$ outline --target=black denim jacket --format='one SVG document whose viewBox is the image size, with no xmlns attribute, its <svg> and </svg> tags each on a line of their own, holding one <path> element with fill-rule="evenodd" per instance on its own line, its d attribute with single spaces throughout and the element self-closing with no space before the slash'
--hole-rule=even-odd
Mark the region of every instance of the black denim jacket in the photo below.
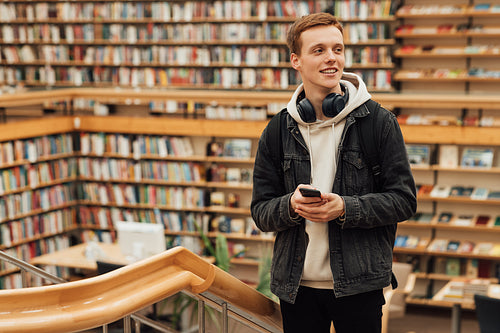
<svg viewBox="0 0 500 333">
<path fill-rule="evenodd" d="M 406 220 L 416 212 L 416 190 L 401 131 L 394 114 L 382 108 L 378 112 L 377 122 L 381 127 L 377 130 L 380 155 L 379 160 L 381 167 L 380 189 L 376 194 L 373 177 L 362 153 L 357 132 L 353 126 L 357 118 L 366 116 L 369 112 L 365 104 L 351 112 L 347 117 L 339 148 L 338 165 L 332 192 L 342 196 L 346 206 L 346 219 L 344 223 L 334 220 L 329 222 L 330 265 L 333 273 L 335 296 L 341 297 L 383 288 L 391 283 L 392 271 L 392 255 L 397 223 Z M 254 165 L 253 195 L 251 206 L 252 217 L 260 230 L 267 232 L 276 232 L 271 272 L 271 290 L 282 300 L 293 303 L 300 283 L 308 240 L 303 219 L 293 220 L 289 212 L 290 198 L 297 185 L 310 183 L 311 166 L 309 152 L 297 124 L 285 110 L 281 120 L 283 152 L 283 163 L 276 167 L 273 146 L 278 145 L 277 135 L 269 132 L 269 124 L 261 135 Z"/>
</svg>

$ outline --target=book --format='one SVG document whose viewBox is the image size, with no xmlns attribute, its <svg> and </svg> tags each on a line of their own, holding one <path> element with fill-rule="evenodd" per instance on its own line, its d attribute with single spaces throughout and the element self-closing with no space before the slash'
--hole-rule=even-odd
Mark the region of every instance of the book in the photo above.
<svg viewBox="0 0 500 333">
<path fill-rule="evenodd" d="M 472 167 L 491 168 L 493 163 L 493 148 L 465 148 L 462 154 L 461 167 Z"/>
<path fill-rule="evenodd" d="M 431 147 L 432 146 L 428 145 L 406 144 L 406 148 L 409 161 L 410 164 L 416 166 L 430 166 L 431 151 Z"/>
<path fill-rule="evenodd" d="M 472 195 L 474 188 L 469 186 L 453 186 L 450 191 L 450 196 L 455 197 L 469 197 Z"/>
<path fill-rule="evenodd" d="M 454 240 L 450 240 L 448 243 L 447 247 L 447 251 L 450 252 L 457 252 L 458 249 L 460 245 L 460 241 Z"/>
<path fill-rule="evenodd" d="M 489 189 L 482 187 L 476 187 L 471 194 L 471 199 L 476 200 L 483 200 L 487 199 L 489 193 Z"/>
<path fill-rule="evenodd" d="M 253 168 L 241 168 L 240 171 L 240 181 L 243 183 L 252 183 L 253 179 Z"/>
<path fill-rule="evenodd" d="M 416 221 L 420 223 L 430 223 L 432 220 L 434 216 L 432 213 L 424 212 L 419 215 L 417 220 Z"/>
<path fill-rule="evenodd" d="M 394 246 L 397 247 L 405 247 L 406 245 L 407 239 L 408 241 L 408 236 L 406 235 L 397 235 L 396 238 Z"/>
<path fill-rule="evenodd" d="M 224 156 L 240 158 L 250 158 L 251 154 L 251 139 L 226 139 L 224 143 Z"/>
<path fill-rule="evenodd" d="M 466 263 L 465 274 L 467 277 L 472 278 L 477 278 L 478 276 L 478 260 L 476 259 L 468 259 Z"/>
<path fill-rule="evenodd" d="M 500 216 L 497 216 L 495 219 L 494 224 L 493 222 L 493 226 L 498 227 L 500 227 Z"/>
<path fill-rule="evenodd" d="M 491 219 L 491 216 L 487 215 L 485 215 L 481 214 L 476 217 L 475 224 L 477 226 L 487 226 Z"/>
<path fill-rule="evenodd" d="M 224 233 L 230 233 L 231 231 L 231 218 L 227 216 L 222 215 L 217 218 L 217 231 Z"/>
<path fill-rule="evenodd" d="M 434 185 L 430 184 L 423 184 L 419 186 L 418 189 L 417 195 L 430 195 L 431 192 L 434 187 Z"/>
<path fill-rule="evenodd" d="M 443 212 L 439 214 L 437 219 L 437 223 L 443 224 L 447 224 L 448 223 L 452 220 L 453 214 L 454 213 L 447 212 Z"/>
<path fill-rule="evenodd" d="M 454 219 L 453 224 L 459 226 L 471 226 L 473 225 L 474 217 L 473 215 L 465 214 L 460 214 Z"/>
<path fill-rule="evenodd" d="M 232 192 L 227 194 L 227 206 L 230 207 L 236 208 L 240 206 L 240 196 L 238 193 L 234 193 Z"/>
<path fill-rule="evenodd" d="M 409 235 L 406 241 L 405 247 L 410 248 L 417 248 L 417 247 L 419 243 L 419 237 L 414 235 Z"/>
<path fill-rule="evenodd" d="M 241 218 L 233 218 L 230 223 L 231 231 L 231 233 L 242 234 L 244 234 L 246 230 L 245 227 L 245 220 Z"/>
<path fill-rule="evenodd" d="M 490 253 L 493 248 L 493 243 L 489 242 L 479 242 L 475 247 L 473 251 L 474 254 L 481 255 L 489 255 Z"/>
<path fill-rule="evenodd" d="M 447 258 L 446 263 L 446 274 L 452 276 L 459 276 L 460 274 L 460 258 Z"/>
<path fill-rule="evenodd" d="M 442 257 L 438 257 L 434 258 L 434 263 L 432 271 L 437 274 L 446 274 L 446 264 L 447 266 L 446 258 Z"/>
<path fill-rule="evenodd" d="M 475 243 L 471 241 L 466 240 L 462 240 L 464 241 L 461 241 L 459 246 L 457 250 L 458 253 L 472 253 L 474 249 L 475 245 Z"/>
<path fill-rule="evenodd" d="M 488 194 L 487 199 L 491 199 L 498 200 L 500 199 L 500 191 L 490 191 Z"/>
<path fill-rule="evenodd" d="M 474 10 L 477 11 L 486 11 L 490 10 L 490 8 L 491 4 L 487 3 L 479 3 L 474 5 Z"/>
<path fill-rule="evenodd" d="M 490 278 L 491 276 L 491 264 L 490 260 L 479 259 L 478 262 L 478 272 L 477 277 L 480 278 Z"/>
<path fill-rule="evenodd" d="M 458 186 L 452 186 L 449 195 L 453 197 L 462 196 L 464 189 L 464 187 L 456 185 Z"/>
<path fill-rule="evenodd" d="M 214 139 L 207 144 L 206 155 L 209 156 L 222 156 L 224 151 L 224 146 L 222 142 L 217 141 Z"/>
<path fill-rule="evenodd" d="M 220 191 L 210 192 L 210 204 L 214 206 L 224 206 L 225 204 L 225 200 L 224 193 Z"/>
<path fill-rule="evenodd" d="M 429 251 L 438 252 L 445 252 L 447 248 L 448 244 L 449 241 L 446 239 L 442 239 L 436 238 L 429 244 L 428 249 Z"/>
<path fill-rule="evenodd" d="M 430 193 L 430 196 L 433 197 L 441 198 L 445 198 L 449 196 L 452 188 L 450 186 L 444 185 L 437 185 L 436 184 Z"/>
<path fill-rule="evenodd" d="M 470 198 L 474 190 L 474 187 L 470 186 L 466 186 L 463 188 L 462 195 L 463 197 L 467 197 Z"/>
<path fill-rule="evenodd" d="M 499 255 L 500 257 L 500 243 L 497 243 L 493 245 L 493 247 L 490 252 L 490 255 L 498 257 Z"/>
<path fill-rule="evenodd" d="M 228 182 L 239 183 L 241 180 L 241 172 L 239 168 L 232 167 L 228 167 L 226 170 L 226 181 Z"/>
</svg>

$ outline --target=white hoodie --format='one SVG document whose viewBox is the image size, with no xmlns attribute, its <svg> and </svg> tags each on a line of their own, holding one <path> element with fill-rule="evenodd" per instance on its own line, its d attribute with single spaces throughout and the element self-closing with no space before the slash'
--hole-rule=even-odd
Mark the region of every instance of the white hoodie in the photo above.
<svg viewBox="0 0 500 333">
<path fill-rule="evenodd" d="M 347 88 L 349 92 L 349 99 L 344 109 L 335 117 L 324 120 L 318 120 L 313 123 L 307 123 L 302 120 L 296 108 L 298 95 L 303 91 L 303 84 L 297 88 L 287 106 L 287 111 L 297 122 L 302 135 L 308 147 L 311 159 L 311 184 L 325 193 L 331 193 L 337 165 L 338 147 L 345 124 L 345 117 L 356 108 L 371 98 L 362 79 L 354 73 L 343 73 L 341 81 Z M 333 288 L 333 279 L 330 267 L 328 230 L 328 223 L 316 223 L 306 220 L 306 231 L 309 237 L 301 284 L 310 287 L 328 289 Z"/>
</svg>

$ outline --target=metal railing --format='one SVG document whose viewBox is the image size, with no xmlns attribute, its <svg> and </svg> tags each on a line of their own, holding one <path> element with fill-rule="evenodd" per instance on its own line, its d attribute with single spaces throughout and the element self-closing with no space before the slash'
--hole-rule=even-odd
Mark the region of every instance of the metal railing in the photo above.
<svg viewBox="0 0 500 333">
<path fill-rule="evenodd" d="M 249 313 L 229 304 L 224 300 L 209 292 L 204 292 L 196 294 L 184 290 L 180 291 L 193 298 L 197 299 L 198 307 L 198 332 L 202 333 L 206 333 L 206 322 L 205 309 L 207 306 L 216 310 L 222 313 L 222 324 L 221 333 L 228 333 L 229 328 L 228 321 L 229 317 L 259 332 L 270 332 L 277 333 L 282 331 L 260 320 Z M 57 276 L 51 274 L 38 267 L 14 257 L 0 250 L 0 260 L 4 260 L 18 267 L 21 271 L 23 288 L 28 287 L 27 278 L 27 274 L 30 273 L 36 276 L 56 284 L 69 282 Z M 137 312 L 123 317 L 123 331 L 126 333 L 132 333 L 132 319 L 134 323 L 134 332 L 141 333 L 141 325 L 146 325 L 160 332 L 171 333 L 179 333 L 178 331 L 158 321 L 154 320 Z M 103 324 L 102 329 L 103 333 L 108 333 L 108 324 Z"/>
</svg>

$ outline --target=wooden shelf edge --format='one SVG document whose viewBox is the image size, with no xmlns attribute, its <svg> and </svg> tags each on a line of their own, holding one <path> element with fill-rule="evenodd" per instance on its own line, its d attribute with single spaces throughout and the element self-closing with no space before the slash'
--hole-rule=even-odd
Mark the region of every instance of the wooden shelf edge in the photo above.
<svg viewBox="0 0 500 333">
<path fill-rule="evenodd" d="M 240 121 L 218 120 L 195 119 L 175 118 L 156 118 L 109 116 L 100 117 L 96 116 L 79 116 L 79 125 L 77 129 L 81 131 L 96 132 L 112 132 L 121 133 L 140 134 L 144 133 L 161 135 L 198 136 L 205 136 L 251 138 L 259 138 L 268 121 Z"/>
<path fill-rule="evenodd" d="M 73 116 L 63 116 L 61 117 L 45 117 L 17 122 L 0 124 L 0 141 L 10 141 L 20 139 L 70 132 L 74 130 Z"/>
</svg>

